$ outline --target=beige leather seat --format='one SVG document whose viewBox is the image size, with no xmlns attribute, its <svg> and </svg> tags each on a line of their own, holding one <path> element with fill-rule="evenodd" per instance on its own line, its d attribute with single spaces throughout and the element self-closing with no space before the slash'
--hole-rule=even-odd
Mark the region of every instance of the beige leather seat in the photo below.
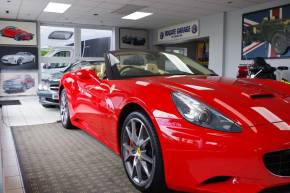
<svg viewBox="0 0 290 193">
<path fill-rule="evenodd" d="M 159 73 L 159 69 L 157 65 L 156 64 L 148 63 L 150 64 L 146 64 L 145 69 L 145 70 L 149 71 L 153 73 Z"/>
<path fill-rule="evenodd" d="M 105 71 L 106 67 L 105 69 L 105 63 L 100 64 L 102 65 L 94 65 L 90 68 L 95 71 L 96 75 L 100 78 L 103 78 L 105 75 Z"/>
</svg>

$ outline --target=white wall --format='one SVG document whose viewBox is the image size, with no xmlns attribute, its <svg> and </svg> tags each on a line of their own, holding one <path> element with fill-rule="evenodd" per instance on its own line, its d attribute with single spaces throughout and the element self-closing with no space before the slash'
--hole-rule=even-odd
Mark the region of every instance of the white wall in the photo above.
<svg viewBox="0 0 290 193">
<path fill-rule="evenodd" d="M 276 0 L 271 2 L 254 6 L 247 8 L 226 13 L 225 22 L 225 76 L 230 77 L 235 77 L 238 69 L 238 64 L 249 63 L 253 62 L 251 60 L 245 61 L 247 60 L 241 60 L 241 56 L 242 22 L 242 14 L 254 11 L 260 10 L 277 6 L 282 5 L 289 3 L 289 0 Z M 273 66 L 288 65 L 290 68 L 290 59 L 272 59 L 266 61 Z M 290 77 L 289 74 L 288 72 L 288 77 Z"/>
</svg>

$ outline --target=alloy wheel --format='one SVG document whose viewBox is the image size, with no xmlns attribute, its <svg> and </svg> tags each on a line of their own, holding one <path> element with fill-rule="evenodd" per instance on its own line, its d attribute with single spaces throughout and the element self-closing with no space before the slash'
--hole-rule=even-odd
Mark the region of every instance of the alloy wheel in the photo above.
<svg viewBox="0 0 290 193">
<path fill-rule="evenodd" d="M 61 116 L 61 120 L 64 125 L 67 123 L 68 115 L 68 106 L 65 92 L 62 92 L 61 95 L 60 111 Z"/>
<path fill-rule="evenodd" d="M 141 186 L 145 185 L 151 178 L 154 174 L 156 161 L 156 158 L 152 143 L 152 140 L 144 123 L 140 119 L 136 118 L 133 118 L 126 124 L 122 138 L 122 155 L 125 167 L 127 173 L 130 178 L 136 185 Z"/>
</svg>

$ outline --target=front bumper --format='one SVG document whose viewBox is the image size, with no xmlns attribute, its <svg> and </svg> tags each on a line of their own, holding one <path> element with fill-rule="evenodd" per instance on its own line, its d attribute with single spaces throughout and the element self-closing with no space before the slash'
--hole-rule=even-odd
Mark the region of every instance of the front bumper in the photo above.
<svg viewBox="0 0 290 193">
<path fill-rule="evenodd" d="M 15 60 L 13 59 L 3 59 L 2 57 L 1 61 L 2 63 L 9 64 L 16 64 Z"/>
<path fill-rule="evenodd" d="M 50 90 L 39 90 L 38 89 L 37 94 L 39 97 L 39 102 L 44 105 L 57 105 L 55 106 L 59 105 L 59 100 L 58 93 Z"/>
<path fill-rule="evenodd" d="M 282 150 L 290 149 L 290 131 L 281 131 L 273 129 L 273 124 L 259 126 L 252 128 L 243 128 L 242 133 L 228 133 L 202 128 L 194 125 L 182 119 L 155 118 L 158 133 L 163 155 L 165 175 L 166 182 L 168 187 L 175 190 L 187 192 L 229 193 L 259 193 L 264 190 L 286 185 L 290 185 L 290 177 L 280 177 L 273 174 L 264 166 L 263 157 L 266 153 Z"/>
</svg>

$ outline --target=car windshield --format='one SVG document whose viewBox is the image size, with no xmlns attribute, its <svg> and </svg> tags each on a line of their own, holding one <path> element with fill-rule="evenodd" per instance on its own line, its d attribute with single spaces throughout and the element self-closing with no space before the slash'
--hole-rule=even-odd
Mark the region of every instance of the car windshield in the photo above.
<svg viewBox="0 0 290 193">
<path fill-rule="evenodd" d="M 17 55 L 25 55 L 27 53 L 23 52 L 18 52 Z"/>
<path fill-rule="evenodd" d="M 156 52 L 134 51 L 130 51 L 126 52 L 122 51 L 123 52 L 115 52 L 109 53 L 108 57 L 111 65 L 112 75 L 113 73 L 114 78 L 121 78 L 140 77 L 151 76 L 174 75 L 216 75 L 215 73 L 199 64 L 191 59 L 183 55 L 179 54 L 164 52 Z"/>
</svg>

